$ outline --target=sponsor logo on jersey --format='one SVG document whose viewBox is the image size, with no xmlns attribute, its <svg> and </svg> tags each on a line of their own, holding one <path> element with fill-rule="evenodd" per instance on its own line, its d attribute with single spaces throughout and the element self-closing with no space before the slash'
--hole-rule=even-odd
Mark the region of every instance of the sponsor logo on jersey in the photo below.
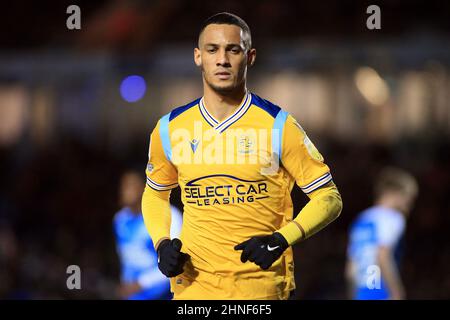
<svg viewBox="0 0 450 320">
<path fill-rule="evenodd" d="M 187 182 L 184 188 L 184 193 L 187 203 L 199 206 L 220 205 L 255 202 L 269 197 L 269 193 L 267 184 L 264 179 L 260 180 L 246 180 L 231 175 L 223 174 L 215 174 L 213 175 L 203 176 Z M 222 179 L 225 178 L 230 182 L 222 185 L 217 179 Z"/>
</svg>

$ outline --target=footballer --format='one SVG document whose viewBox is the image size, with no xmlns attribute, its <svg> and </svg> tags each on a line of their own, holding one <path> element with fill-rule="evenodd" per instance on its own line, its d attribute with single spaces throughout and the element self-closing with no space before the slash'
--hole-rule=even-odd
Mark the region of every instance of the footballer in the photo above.
<svg viewBox="0 0 450 320">
<path fill-rule="evenodd" d="M 341 195 L 333 181 L 330 169 L 299 123 L 288 113 L 278 106 L 249 91 L 246 86 L 247 70 L 255 63 L 256 51 L 252 46 L 251 33 L 247 24 L 238 16 L 228 13 L 219 13 L 205 20 L 199 33 L 198 47 L 194 49 L 194 61 L 201 71 L 204 96 L 177 108 L 160 118 L 150 137 L 149 158 L 146 171 L 147 183 L 142 200 L 142 210 L 146 226 L 157 250 L 160 270 L 170 279 L 174 299 L 288 299 L 295 288 L 293 251 L 291 246 L 306 239 L 323 228 L 339 216 L 342 209 Z M 181 189 L 181 195 L 184 206 L 182 231 L 180 238 L 170 239 L 170 191 L 178 185 Z M 308 197 L 309 201 L 294 219 L 291 192 L 295 182 Z"/>
</svg>

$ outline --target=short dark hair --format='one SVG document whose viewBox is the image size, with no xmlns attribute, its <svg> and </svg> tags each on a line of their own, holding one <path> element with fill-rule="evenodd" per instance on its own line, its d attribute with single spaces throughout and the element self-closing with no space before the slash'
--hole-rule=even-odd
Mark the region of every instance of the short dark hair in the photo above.
<svg viewBox="0 0 450 320">
<path fill-rule="evenodd" d="M 243 40 L 246 48 L 248 51 L 252 47 L 251 34 L 250 28 L 244 20 L 238 16 L 234 14 L 226 12 L 222 12 L 213 15 L 206 19 L 201 26 L 199 34 L 199 38 L 202 33 L 207 26 L 211 24 L 224 24 L 233 25 L 237 26 L 241 28 L 245 36 Z"/>
</svg>

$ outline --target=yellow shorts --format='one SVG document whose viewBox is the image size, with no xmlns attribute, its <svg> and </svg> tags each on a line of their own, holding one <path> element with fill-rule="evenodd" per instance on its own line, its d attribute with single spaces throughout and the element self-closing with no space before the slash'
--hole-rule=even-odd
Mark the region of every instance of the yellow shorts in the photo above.
<svg viewBox="0 0 450 320">
<path fill-rule="evenodd" d="M 229 299 L 238 300 L 279 300 L 288 299 L 291 291 L 295 288 L 295 282 L 293 278 L 274 274 L 274 272 L 266 271 L 250 275 L 228 276 L 210 274 L 203 272 L 198 274 L 194 279 L 190 278 L 183 274 L 171 279 L 171 290 L 174 294 L 174 300 L 225 300 Z"/>
</svg>

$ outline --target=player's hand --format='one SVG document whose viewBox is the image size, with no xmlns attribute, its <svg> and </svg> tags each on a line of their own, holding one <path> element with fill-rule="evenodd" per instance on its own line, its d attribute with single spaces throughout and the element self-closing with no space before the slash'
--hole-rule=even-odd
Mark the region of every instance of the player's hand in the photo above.
<svg viewBox="0 0 450 320">
<path fill-rule="evenodd" d="M 239 244 L 234 247 L 235 250 L 242 250 L 241 259 L 242 262 L 250 261 L 255 263 L 263 269 L 266 270 L 276 261 L 289 246 L 289 245 L 285 238 L 280 234 L 280 233 L 276 232 L 271 235 L 265 236 L 257 236 L 250 238 L 250 239 Z"/>
<path fill-rule="evenodd" d="M 163 240 L 158 247 L 158 266 L 160 270 L 165 276 L 170 277 L 174 277 L 182 273 L 183 273 L 183 267 L 186 262 L 190 256 L 187 254 L 181 252 L 182 242 L 176 238 L 171 240 L 167 239 Z"/>
<path fill-rule="evenodd" d="M 132 282 L 130 283 L 121 283 L 118 288 L 118 296 L 122 299 L 126 299 L 130 297 L 130 296 L 139 292 L 143 289 L 137 282 Z"/>
</svg>

